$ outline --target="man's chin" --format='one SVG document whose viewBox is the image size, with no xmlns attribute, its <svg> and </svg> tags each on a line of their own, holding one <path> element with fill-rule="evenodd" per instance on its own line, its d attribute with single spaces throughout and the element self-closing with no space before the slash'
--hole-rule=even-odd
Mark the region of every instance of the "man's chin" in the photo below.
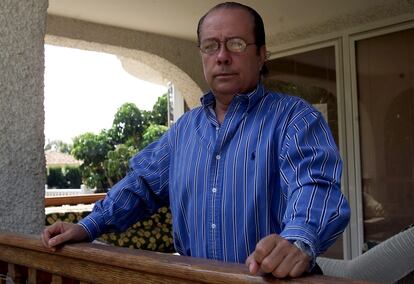
<svg viewBox="0 0 414 284">
<path fill-rule="evenodd" d="M 233 96 L 238 94 L 239 92 L 240 94 L 240 90 L 239 88 L 231 87 L 221 87 L 217 88 L 212 88 L 213 93 L 216 95 L 229 96 Z"/>
<path fill-rule="evenodd" d="M 226 95 L 233 95 L 238 94 L 241 90 L 242 89 L 240 85 L 236 82 L 232 81 L 222 81 L 220 82 L 216 81 L 211 87 L 211 88 L 215 94 L 216 93 Z"/>
</svg>

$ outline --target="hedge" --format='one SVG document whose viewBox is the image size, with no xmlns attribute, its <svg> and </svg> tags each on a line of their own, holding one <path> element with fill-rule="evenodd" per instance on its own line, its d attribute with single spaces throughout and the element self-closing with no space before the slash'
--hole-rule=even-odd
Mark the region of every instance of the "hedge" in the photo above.
<svg viewBox="0 0 414 284">
<path fill-rule="evenodd" d="M 172 226 L 172 222 L 170 209 L 166 207 L 162 207 L 155 214 L 145 221 L 138 222 L 130 227 L 125 232 L 119 233 L 110 233 L 104 234 L 96 240 L 112 245 L 131 248 L 148 250 L 169 253 L 175 252 L 173 241 Z M 46 224 L 47 226 L 52 224 L 59 220 L 64 222 L 77 223 L 91 212 L 84 212 L 51 213 L 46 215 Z"/>
</svg>

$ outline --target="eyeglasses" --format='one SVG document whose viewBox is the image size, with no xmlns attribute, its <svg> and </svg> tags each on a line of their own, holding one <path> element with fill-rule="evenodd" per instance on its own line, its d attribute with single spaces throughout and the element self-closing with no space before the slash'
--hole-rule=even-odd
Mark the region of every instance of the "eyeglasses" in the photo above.
<svg viewBox="0 0 414 284">
<path fill-rule="evenodd" d="M 218 50 L 220 49 L 221 45 L 223 42 L 226 48 L 229 52 L 240 53 L 244 51 L 245 51 L 246 47 L 250 45 L 254 45 L 257 43 L 246 43 L 243 39 L 239 38 L 230 38 L 223 41 L 220 41 L 216 39 L 208 39 L 201 42 L 199 46 L 201 52 L 208 54 L 213 54 Z"/>
</svg>

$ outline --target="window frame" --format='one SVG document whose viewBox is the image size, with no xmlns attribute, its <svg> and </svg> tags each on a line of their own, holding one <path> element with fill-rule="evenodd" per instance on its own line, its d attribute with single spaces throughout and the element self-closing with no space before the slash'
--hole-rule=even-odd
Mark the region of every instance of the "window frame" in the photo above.
<svg viewBox="0 0 414 284">
<path fill-rule="evenodd" d="M 363 223 L 363 209 L 360 141 L 358 104 L 356 58 L 356 43 L 360 40 L 414 28 L 414 19 L 410 17 L 402 17 L 390 20 L 372 23 L 361 26 L 357 26 L 352 29 L 337 32 L 326 35 L 321 35 L 296 42 L 273 46 L 268 44 L 268 49 L 270 53 L 269 60 L 280 58 L 332 46 L 335 48 L 336 81 L 337 95 L 338 121 L 338 144 L 343 161 L 342 185 L 341 189 L 348 200 L 351 208 L 351 219 L 343 235 L 343 253 L 344 259 L 352 259 L 362 254 L 364 238 Z"/>
</svg>

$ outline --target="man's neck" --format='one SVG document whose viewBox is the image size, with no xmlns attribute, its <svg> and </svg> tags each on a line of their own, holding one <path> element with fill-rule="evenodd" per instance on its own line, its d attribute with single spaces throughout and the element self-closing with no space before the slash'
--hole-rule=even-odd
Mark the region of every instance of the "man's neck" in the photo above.
<svg viewBox="0 0 414 284">
<path fill-rule="evenodd" d="M 224 121 L 225 115 L 234 97 L 239 93 L 232 94 L 226 93 L 228 94 L 222 93 L 215 93 L 213 90 L 213 94 L 215 98 L 215 105 L 214 110 L 218 121 L 221 125 Z M 239 94 L 247 94 L 255 90 L 260 82 L 258 82 L 258 83 L 255 87 L 241 93 Z"/>
<path fill-rule="evenodd" d="M 225 99 L 217 97 L 215 99 L 216 103 L 215 104 L 215 111 L 216 117 L 219 123 L 221 124 L 224 122 L 224 118 L 228 108 L 234 96 L 230 97 L 232 98 L 225 98 Z"/>
</svg>

